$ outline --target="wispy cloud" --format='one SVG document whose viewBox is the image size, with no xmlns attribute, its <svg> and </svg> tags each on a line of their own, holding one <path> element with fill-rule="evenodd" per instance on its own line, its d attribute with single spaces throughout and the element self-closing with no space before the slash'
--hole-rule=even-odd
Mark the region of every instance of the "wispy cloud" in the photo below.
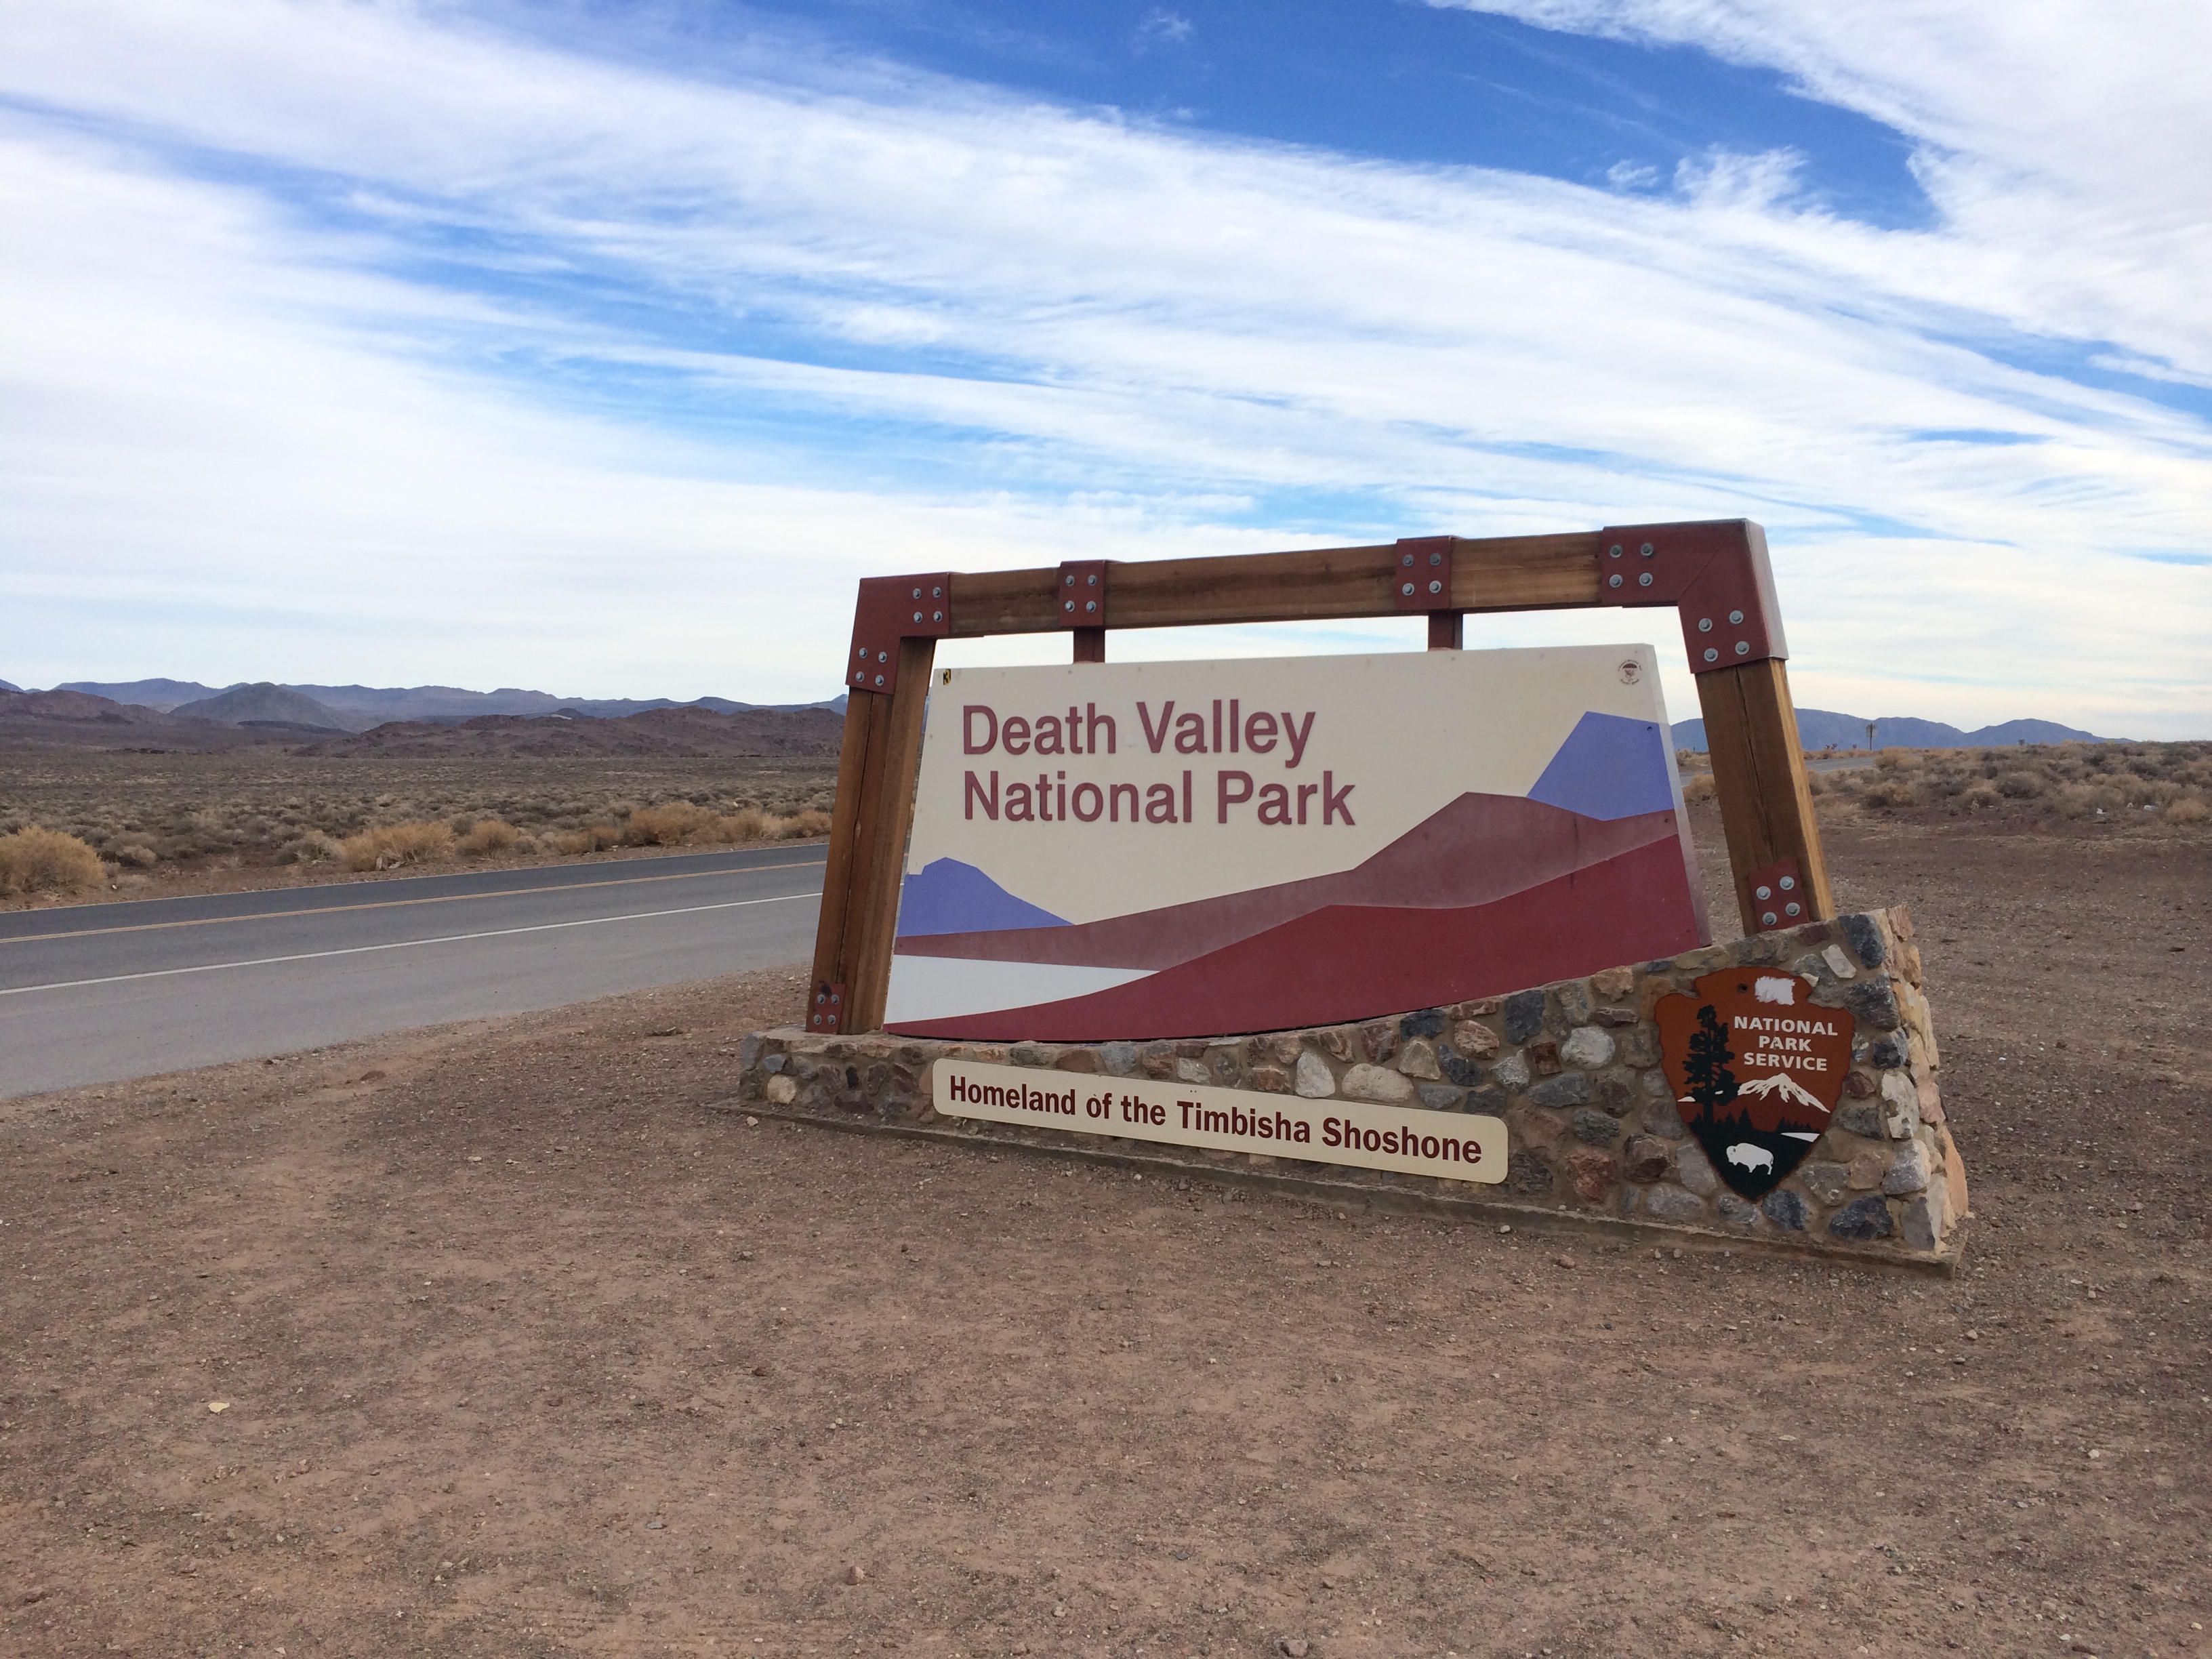
<svg viewBox="0 0 2212 1659">
<path fill-rule="evenodd" d="M 2212 541 L 2212 430 L 2188 398 L 2212 364 L 2212 304 L 2172 271 L 2100 263 L 2121 227 L 2036 245 L 2043 201 L 2087 186 L 1977 121 L 1958 73 L 1904 81 L 1756 9 L 1520 9 L 1547 26 L 1635 32 L 1770 63 L 1915 135 L 1948 220 L 1934 232 L 1877 231 L 1801 199 L 1794 157 L 1708 153 L 1677 176 L 1595 190 L 1504 173 L 1416 167 L 1167 132 L 878 66 L 699 71 L 536 40 L 449 10 L 260 0 L 207 11 L 84 0 L 13 9 L 0 23 L 0 186 L 14 231 L 0 285 L 6 339 L 9 678 L 148 672 L 561 680 L 560 690 L 805 695 L 841 653 L 850 578 L 866 570 L 1138 556 L 1449 529 L 1474 533 L 1742 512 L 1767 521 L 1782 562 L 1801 699 L 1980 721 L 2027 712 L 2141 730 L 2212 721 L 2212 590 L 2186 557 Z M 2135 391 L 2022 363 L 2023 339 L 2160 369 Z M 1490 638 L 1620 637 L 1650 623 L 1607 616 L 1489 625 Z M 2136 195 L 2161 250 L 2197 233 Z M 214 661 L 177 662 L 178 616 Z"/>
</svg>

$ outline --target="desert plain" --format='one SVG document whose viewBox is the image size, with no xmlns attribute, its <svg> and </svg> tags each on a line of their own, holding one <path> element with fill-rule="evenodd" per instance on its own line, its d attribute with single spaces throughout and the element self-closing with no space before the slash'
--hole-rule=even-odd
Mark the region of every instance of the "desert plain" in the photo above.
<svg viewBox="0 0 2212 1659">
<path fill-rule="evenodd" d="M 1912 906 L 1944 1054 L 1944 1104 L 1968 1169 L 1973 1219 L 1956 1278 L 1870 1273 L 1740 1245 L 1694 1248 L 1342 1208 L 1104 1163 L 801 1127 L 726 1109 L 744 1033 L 797 1015 L 805 966 L 0 1105 L 0 1644 L 20 1654 L 1358 1655 L 2193 1655 L 2212 1652 L 2211 1044 L 2212 836 L 2138 805 L 2132 817 L 1843 811 L 1826 832 L 1843 904 Z M 1717 817 L 1692 812 L 1709 874 L 1722 867 Z"/>
</svg>

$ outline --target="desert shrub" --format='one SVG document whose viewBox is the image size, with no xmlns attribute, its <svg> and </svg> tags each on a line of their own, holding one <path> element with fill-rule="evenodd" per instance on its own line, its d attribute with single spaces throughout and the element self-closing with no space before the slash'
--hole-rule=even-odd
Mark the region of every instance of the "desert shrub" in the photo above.
<svg viewBox="0 0 2212 1659">
<path fill-rule="evenodd" d="M 830 811 L 809 808 L 785 819 L 780 832 L 781 838 L 800 838 L 828 835 L 832 826 L 833 819 Z"/>
<path fill-rule="evenodd" d="M 149 867 L 158 861 L 158 855 L 152 848 L 142 842 L 124 842 L 113 848 L 111 855 L 118 863 L 141 868 Z"/>
<path fill-rule="evenodd" d="M 633 808 L 621 834 L 623 843 L 636 846 L 674 846 L 694 842 L 730 839 L 719 832 L 722 823 L 719 816 L 690 802 L 679 800 L 658 806 Z"/>
<path fill-rule="evenodd" d="M 458 838 L 458 851 L 467 856 L 488 856 L 513 852 L 526 839 L 516 826 L 498 819 L 483 819 L 473 823 Z"/>
<path fill-rule="evenodd" d="M 2184 795 L 2168 803 L 2163 810 L 2161 816 L 2166 822 L 2176 823 L 2201 823 L 2212 817 L 2212 806 L 2201 796 Z"/>
<path fill-rule="evenodd" d="M 2047 781 L 2038 773 L 2016 769 L 2001 773 L 1995 780 L 1996 787 L 2003 796 L 2014 799 L 2030 799 L 2043 794 L 2047 787 Z"/>
<path fill-rule="evenodd" d="M 92 848 L 76 836 L 30 824 L 0 837 L 0 891 L 25 893 L 47 890 L 70 890 L 98 884 L 104 878 L 100 860 Z"/>
<path fill-rule="evenodd" d="M 1910 767 L 1917 763 L 1919 757 L 1912 752 L 1893 749 L 1884 749 L 1876 756 L 1875 763 L 1877 769 L 1884 772 L 1891 772 Z"/>
<path fill-rule="evenodd" d="M 1969 811 L 1981 811 L 2001 806 L 2007 797 L 1991 782 L 1984 780 L 1977 781 L 1963 790 L 1958 796 L 1959 804 Z"/>
<path fill-rule="evenodd" d="M 1911 805 L 1915 799 L 1915 792 L 1911 781 L 1893 776 L 1881 779 L 1865 789 L 1858 798 L 1863 805 L 1878 808 L 1894 808 Z"/>
<path fill-rule="evenodd" d="M 288 839 L 278 846 L 276 856 L 279 862 L 307 864 L 325 862 L 345 856 L 343 844 L 336 839 L 319 831 L 309 831 Z"/>
<path fill-rule="evenodd" d="M 452 857 L 456 842 L 451 826 L 444 822 L 413 820 L 374 827 L 347 838 L 340 847 L 346 866 L 354 871 L 380 870 L 411 863 L 437 861 Z"/>
<path fill-rule="evenodd" d="M 1698 773 L 1683 781 L 1683 794 L 1686 801 L 1697 801 L 1712 799 L 1717 794 L 1717 786 L 1713 775 L 1710 773 Z"/>
<path fill-rule="evenodd" d="M 590 823 L 578 830 L 560 832 L 553 837 L 554 846 L 559 853 L 569 855 L 586 854 L 622 844 L 623 832 L 622 828 L 610 823 Z"/>
</svg>

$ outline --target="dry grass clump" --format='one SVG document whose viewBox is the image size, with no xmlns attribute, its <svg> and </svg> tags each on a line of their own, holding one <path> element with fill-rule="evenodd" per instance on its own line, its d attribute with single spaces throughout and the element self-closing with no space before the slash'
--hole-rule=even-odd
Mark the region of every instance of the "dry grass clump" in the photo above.
<svg viewBox="0 0 2212 1659">
<path fill-rule="evenodd" d="M 30 824 L 0 837 L 0 891 L 13 893 L 71 890 L 100 883 L 105 878 L 100 860 L 92 848 L 76 836 Z"/>
<path fill-rule="evenodd" d="M 827 833 L 830 822 L 830 814 L 815 809 L 788 815 L 772 813 L 753 806 L 719 814 L 685 800 L 659 806 L 632 809 L 619 834 L 623 843 L 635 846 L 726 845 L 753 842 L 802 838 Z"/>
<path fill-rule="evenodd" d="M 357 872 L 392 868 L 406 864 L 441 861 L 453 857 L 457 842 L 451 825 L 441 821 L 406 821 L 370 828 L 347 838 L 341 844 L 341 854 L 348 868 Z"/>
<path fill-rule="evenodd" d="M 477 857 L 495 856 L 534 850 L 535 842 L 517 827 L 498 818 L 477 820 L 459 835 L 456 844 L 459 852 L 466 856 Z"/>
</svg>

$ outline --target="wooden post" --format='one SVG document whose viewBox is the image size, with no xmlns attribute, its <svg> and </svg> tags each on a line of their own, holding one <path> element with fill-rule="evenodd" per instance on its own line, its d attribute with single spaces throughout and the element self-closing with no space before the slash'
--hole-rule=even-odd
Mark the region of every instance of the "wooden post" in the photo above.
<svg viewBox="0 0 2212 1659">
<path fill-rule="evenodd" d="M 907 837 L 911 826 L 925 702 L 933 664 L 933 638 L 902 639 L 896 686 L 889 696 L 856 690 L 849 696 L 812 975 L 814 988 L 842 987 L 838 1029 L 848 1034 L 878 1028 L 882 1021 Z"/>
<path fill-rule="evenodd" d="M 1808 920 L 1825 919 L 1836 914 L 1817 827 L 1784 662 L 1768 658 L 1699 674 L 1697 680 L 1720 811 L 1745 933 L 1761 932 L 1761 906 L 1753 895 L 1755 873 L 1786 860 L 1795 862 L 1802 884 Z"/>
</svg>

